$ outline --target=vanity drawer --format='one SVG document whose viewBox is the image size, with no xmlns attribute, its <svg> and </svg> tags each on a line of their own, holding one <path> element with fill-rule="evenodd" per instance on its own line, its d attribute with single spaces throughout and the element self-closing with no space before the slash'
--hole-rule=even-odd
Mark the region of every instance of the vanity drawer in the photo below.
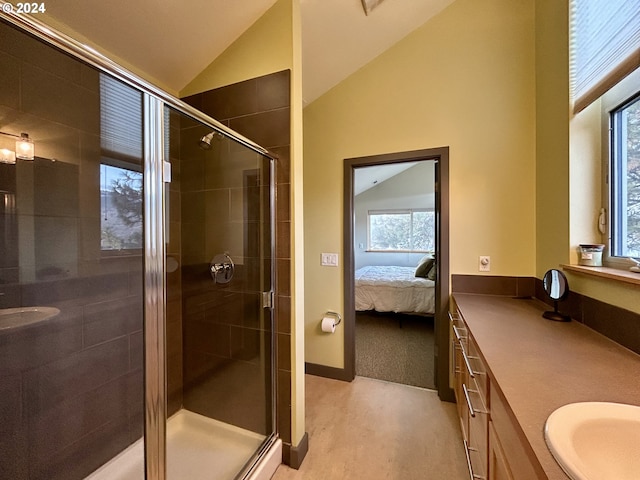
<svg viewBox="0 0 640 480">
<path fill-rule="evenodd" d="M 478 347 L 473 337 L 469 336 L 468 339 L 467 356 L 471 367 L 474 373 L 473 379 L 474 379 L 476 386 L 485 405 L 489 407 L 489 384 L 488 380 L 487 369 L 480 355 Z"/>
<path fill-rule="evenodd" d="M 489 414 L 478 390 L 471 388 L 468 392 L 474 413 L 469 412 L 469 416 L 468 420 L 469 424 L 468 445 L 470 451 L 471 471 L 475 478 L 486 478 L 488 467 L 488 432 Z"/>
<path fill-rule="evenodd" d="M 464 447 L 470 478 L 479 479 L 486 479 L 488 474 L 488 458 L 489 390 L 486 369 L 475 342 L 470 335 L 462 317 L 457 312 L 450 315 L 451 319 L 453 354 L 453 369 L 455 376 L 455 390 L 458 412 L 460 419 L 464 443 Z"/>
</svg>

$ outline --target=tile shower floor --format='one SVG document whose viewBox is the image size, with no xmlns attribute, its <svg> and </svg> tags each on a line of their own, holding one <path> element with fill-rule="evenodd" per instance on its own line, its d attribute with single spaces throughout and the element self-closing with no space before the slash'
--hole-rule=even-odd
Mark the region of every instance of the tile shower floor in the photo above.
<svg viewBox="0 0 640 480">
<path fill-rule="evenodd" d="M 223 423 L 186 410 L 180 410 L 167 421 L 167 480 L 194 480 L 233 479 L 266 438 L 262 435 Z M 144 480 L 143 463 L 143 441 L 139 440 L 86 478 L 86 480 Z"/>
</svg>

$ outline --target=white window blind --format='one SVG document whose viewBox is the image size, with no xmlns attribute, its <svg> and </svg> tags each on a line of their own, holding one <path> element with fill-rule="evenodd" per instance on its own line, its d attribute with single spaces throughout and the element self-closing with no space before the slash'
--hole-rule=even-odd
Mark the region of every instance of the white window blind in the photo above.
<svg viewBox="0 0 640 480">
<path fill-rule="evenodd" d="M 140 92 L 117 80 L 107 75 L 100 74 L 101 120 L 101 146 L 104 154 L 117 159 L 137 163 L 141 162 L 143 146 L 142 137 L 142 97 Z"/>
<path fill-rule="evenodd" d="M 640 0 L 571 0 L 571 82 L 574 113 L 582 110 L 627 75 L 640 66 Z"/>
</svg>

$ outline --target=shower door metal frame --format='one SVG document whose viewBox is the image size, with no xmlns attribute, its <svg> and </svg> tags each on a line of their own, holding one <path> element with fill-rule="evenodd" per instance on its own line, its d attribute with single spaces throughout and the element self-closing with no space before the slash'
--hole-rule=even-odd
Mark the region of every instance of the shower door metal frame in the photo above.
<svg viewBox="0 0 640 480">
<path fill-rule="evenodd" d="M 144 223 L 145 253 L 144 294 L 145 301 L 144 314 L 145 402 L 144 423 L 145 479 L 166 480 L 166 420 L 167 404 L 166 381 L 166 324 L 165 303 L 166 296 L 165 273 L 166 245 L 164 235 L 165 227 L 163 161 L 163 102 L 145 93 L 144 98 Z"/>
<path fill-rule="evenodd" d="M 165 359 L 165 299 L 166 291 L 164 274 L 166 253 L 165 238 L 165 218 L 163 124 L 164 106 L 168 106 L 195 119 L 210 128 L 221 133 L 253 151 L 270 159 L 271 237 L 272 291 L 275 287 L 274 280 L 275 239 L 274 224 L 274 162 L 276 157 L 267 150 L 212 118 L 139 77 L 93 49 L 29 16 L 15 13 L 10 2 L 0 0 L 0 19 L 83 62 L 117 79 L 143 93 L 144 111 L 144 221 L 145 241 L 144 264 L 144 287 L 145 303 L 144 308 L 145 382 L 145 480 L 166 480 L 166 417 L 167 405 L 166 382 Z M 271 309 L 272 341 L 271 371 L 272 376 L 271 395 L 272 432 L 265 443 L 253 458 L 260 458 L 277 437 L 275 400 L 275 367 L 276 347 L 273 309 Z"/>
</svg>

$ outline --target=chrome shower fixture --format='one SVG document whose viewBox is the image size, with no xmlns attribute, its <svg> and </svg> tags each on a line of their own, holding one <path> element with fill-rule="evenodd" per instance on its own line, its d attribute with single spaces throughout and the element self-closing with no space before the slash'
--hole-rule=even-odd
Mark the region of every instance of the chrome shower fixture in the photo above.
<svg viewBox="0 0 640 480">
<path fill-rule="evenodd" d="M 210 150 L 212 147 L 211 141 L 218 135 L 221 139 L 223 135 L 216 131 L 212 131 L 201 138 L 199 142 L 199 146 L 204 150 Z"/>
</svg>

